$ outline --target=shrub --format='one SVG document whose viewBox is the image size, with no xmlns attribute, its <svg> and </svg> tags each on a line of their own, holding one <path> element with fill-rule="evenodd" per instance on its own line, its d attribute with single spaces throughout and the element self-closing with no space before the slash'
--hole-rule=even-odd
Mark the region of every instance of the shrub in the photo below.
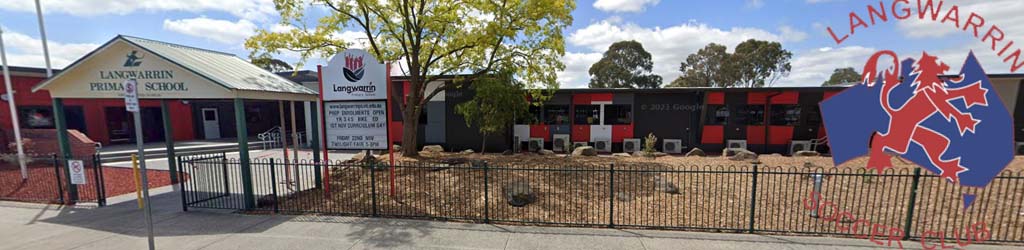
<svg viewBox="0 0 1024 250">
<path fill-rule="evenodd" d="M 647 157 L 653 157 L 655 152 L 656 152 L 655 147 L 656 144 L 658 139 L 653 133 L 648 133 L 650 134 L 645 137 L 643 147 L 642 152 L 643 150 L 643 155 Z"/>
</svg>

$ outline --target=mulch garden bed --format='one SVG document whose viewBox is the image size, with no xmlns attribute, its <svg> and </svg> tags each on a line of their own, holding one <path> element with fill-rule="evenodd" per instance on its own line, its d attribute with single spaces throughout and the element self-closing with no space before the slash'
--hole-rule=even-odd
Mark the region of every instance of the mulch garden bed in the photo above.
<svg viewBox="0 0 1024 250">
<path fill-rule="evenodd" d="M 8 200 L 49 203 L 58 201 L 60 197 L 58 193 L 60 188 L 67 193 L 67 186 L 58 187 L 56 179 L 56 170 L 51 163 L 33 163 L 28 164 L 28 179 L 23 181 L 18 164 L 0 163 L 0 200 Z M 107 198 L 135 192 L 136 188 L 132 169 L 115 167 L 103 167 L 104 190 Z M 87 180 L 86 184 L 77 185 L 80 201 L 97 201 L 97 192 L 95 174 L 95 168 L 87 165 L 85 175 Z M 171 184 L 168 171 L 158 170 L 148 170 L 147 172 L 150 188 L 166 186 Z M 60 180 L 66 182 L 66 178 L 61 171 Z"/>
</svg>

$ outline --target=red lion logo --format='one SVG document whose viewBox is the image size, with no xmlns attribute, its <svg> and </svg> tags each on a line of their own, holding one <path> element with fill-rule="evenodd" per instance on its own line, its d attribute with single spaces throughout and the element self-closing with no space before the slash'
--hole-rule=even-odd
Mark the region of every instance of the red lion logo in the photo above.
<svg viewBox="0 0 1024 250">
<path fill-rule="evenodd" d="M 940 114 L 947 122 L 954 121 L 962 137 L 967 132 L 975 133 L 975 127 L 982 121 L 974 118 L 970 112 L 963 112 L 951 103 L 962 99 L 967 108 L 977 105 L 988 106 L 986 95 L 988 89 L 983 88 L 980 81 L 957 88 L 949 88 L 939 76 L 949 70 L 949 66 L 940 62 L 938 58 L 925 52 L 915 64 L 909 77 L 917 77 L 910 84 L 914 88 L 912 97 L 899 107 L 892 106 L 889 99 L 894 88 L 904 83 L 899 75 L 901 65 L 897 56 L 894 52 L 886 50 L 875 53 L 868 61 L 863 70 L 865 84 L 872 88 L 875 84 L 877 63 L 882 56 L 892 57 L 893 68 L 884 72 L 881 93 L 880 104 L 891 118 L 886 133 L 877 132 L 871 136 L 869 157 L 867 168 L 876 169 L 879 173 L 892 166 L 891 158 L 883 151 L 887 149 L 899 154 L 905 154 L 913 141 L 921 146 L 932 164 L 941 170 L 940 176 L 952 182 L 958 182 L 959 174 L 969 169 L 960 164 L 960 157 L 949 159 L 942 159 L 951 142 L 947 136 L 920 124 L 935 114 Z M 954 83 L 960 83 L 963 79 L 963 74 L 950 80 Z"/>
</svg>

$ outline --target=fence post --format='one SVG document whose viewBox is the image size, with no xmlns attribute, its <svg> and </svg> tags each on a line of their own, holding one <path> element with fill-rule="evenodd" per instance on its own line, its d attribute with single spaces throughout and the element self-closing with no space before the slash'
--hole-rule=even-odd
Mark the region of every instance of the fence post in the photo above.
<svg viewBox="0 0 1024 250">
<path fill-rule="evenodd" d="M 222 167 L 222 172 L 224 184 L 224 194 L 225 196 L 229 196 L 231 195 L 230 188 L 230 181 L 227 161 L 226 154 L 222 153 L 221 163 Z M 214 187 L 210 187 L 211 189 Z M 179 170 L 180 172 L 180 167 Z"/>
<path fill-rule="evenodd" d="M 484 194 L 485 202 L 484 207 L 485 205 L 484 216 L 484 222 L 486 223 L 490 223 L 489 216 L 489 167 L 487 162 L 483 162 L 484 178 Z"/>
<path fill-rule="evenodd" d="M 91 159 L 94 169 L 94 177 L 97 202 L 97 206 L 101 207 L 105 206 L 105 202 L 104 185 L 101 181 L 100 174 L 101 176 L 103 170 L 100 162 L 98 154 L 94 154 Z"/>
<path fill-rule="evenodd" d="M 178 182 L 181 192 L 180 192 L 182 204 L 182 212 L 188 212 L 188 207 L 187 194 L 186 196 L 187 190 L 185 185 L 186 179 L 185 181 L 184 174 L 185 171 L 184 162 L 182 161 L 183 157 L 178 155 L 176 163 L 179 165 L 177 174 L 179 175 Z"/>
<path fill-rule="evenodd" d="M 614 183 L 615 165 L 610 163 L 609 174 L 609 183 L 610 181 L 609 188 L 609 222 L 608 227 L 610 228 L 614 227 Z"/>
<path fill-rule="evenodd" d="M 915 168 L 913 177 L 912 181 L 910 197 L 908 202 L 907 211 L 907 216 L 905 220 L 903 241 L 909 239 L 911 232 L 911 225 L 913 218 L 916 199 L 919 182 L 921 175 L 921 168 Z"/>
<path fill-rule="evenodd" d="M 56 183 L 58 195 L 58 200 L 60 204 L 64 204 L 64 198 L 63 183 L 61 177 L 61 172 L 60 163 L 58 158 L 56 154 L 51 154 L 51 157 L 55 172 L 54 172 L 56 179 Z"/>
<path fill-rule="evenodd" d="M 377 195 L 376 188 L 377 184 L 376 179 L 376 171 L 372 165 L 372 163 L 363 163 L 371 173 L 371 190 L 372 212 L 372 216 L 376 217 L 379 216 L 378 212 Z"/>
<path fill-rule="evenodd" d="M 758 164 L 753 164 L 752 179 L 752 185 L 750 205 L 749 226 L 748 233 L 754 233 L 755 223 L 756 199 L 757 187 Z"/>
<path fill-rule="evenodd" d="M 273 157 L 269 159 L 271 185 L 271 189 L 273 197 L 273 209 L 274 213 L 279 213 L 278 201 L 278 197 L 276 175 L 276 171 Z M 285 164 L 285 168 L 287 168 L 287 164 Z"/>
</svg>

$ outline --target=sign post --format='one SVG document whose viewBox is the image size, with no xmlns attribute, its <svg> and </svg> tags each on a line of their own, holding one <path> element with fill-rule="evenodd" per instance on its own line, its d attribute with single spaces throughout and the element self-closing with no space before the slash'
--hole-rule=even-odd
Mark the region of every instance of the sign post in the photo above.
<svg viewBox="0 0 1024 250">
<path fill-rule="evenodd" d="M 155 249 L 154 235 L 152 221 L 152 212 L 148 184 L 148 179 L 145 154 L 143 145 L 144 141 L 141 122 L 141 115 L 138 103 L 138 92 L 136 80 L 131 79 L 124 82 L 125 100 L 126 111 L 133 113 L 138 159 L 141 178 L 143 198 L 143 203 L 145 207 L 145 219 L 147 228 L 148 240 L 148 246 L 150 250 Z"/>
<path fill-rule="evenodd" d="M 384 150 L 390 148 L 389 127 L 389 102 L 388 93 L 389 67 L 379 61 L 365 50 L 349 49 L 331 58 L 326 66 L 318 67 L 318 72 L 321 76 L 320 83 L 323 118 L 325 160 L 327 150 Z"/>
</svg>

